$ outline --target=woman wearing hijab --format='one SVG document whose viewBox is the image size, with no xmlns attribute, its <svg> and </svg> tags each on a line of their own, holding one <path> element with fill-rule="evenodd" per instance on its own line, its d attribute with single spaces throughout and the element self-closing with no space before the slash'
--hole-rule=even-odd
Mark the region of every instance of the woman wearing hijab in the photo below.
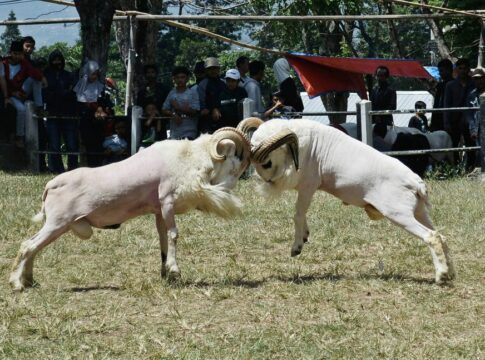
<svg viewBox="0 0 485 360">
<path fill-rule="evenodd" d="M 112 104 L 109 98 L 104 91 L 104 84 L 99 80 L 100 72 L 99 64 L 96 61 L 88 60 L 81 69 L 81 77 L 73 89 L 76 94 L 79 114 L 81 118 L 79 127 L 80 129 L 81 140 L 86 149 L 87 155 L 87 163 L 89 167 L 94 167 L 102 165 L 103 159 L 101 154 L 103 151 L 102 144 L 105 137 L 105 119 L 111 112 Z"/>
<path fill-rule="evenodd" d="M 294 80 L 291 76 L 291 68 L 286 58 L 280 58 L 274 63 L 273 68 L 274 73 L 279 86 L 279 90 L 281 97 L 285 99 L 285 105 L 293 107 L 297 112 L 302 112 L 304 108 L 302 100 L 299 94 Z"/>
</svg>

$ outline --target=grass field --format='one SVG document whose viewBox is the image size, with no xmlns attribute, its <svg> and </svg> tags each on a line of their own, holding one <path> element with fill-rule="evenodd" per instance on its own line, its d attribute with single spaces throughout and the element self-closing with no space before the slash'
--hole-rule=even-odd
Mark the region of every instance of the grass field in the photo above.
<svg viewBox="0 0 485 360">
<path fill-rule="evenodd" d="M 40 285 L 23 293 L 13 294 L 8 286 L 8 273 L 21 241 L 33 235 L 41 226 L 29 220 L 40 208 L 40 197 L 48 176 L 14 175 L 0 172 L 0 358 L 17 359 L 77 358 L 82 359 L 365 359 L 485 359 L 485 220 L 485 186 L 472 180 L 429 181 L 428 186 L 433 207 L 431 213 L 436 225 L 448 239 L 458 277 L 449 287 L 433 284 L 434 271 L 429 251 L 420 241 L 386 221 L 370 222 L 362 209 L 345 206 L 327 194 L 318 193 L 309 211 L 310 240 L 299 257 L 289 258 L 293 229 L 294 192 L 270 203 L 254 194 L 255 180 L 241 181 L 236 191 L 246 204 L 243 216 L 227 221 L 195 212 L 177 217 L 179 230 L 178 263 L 183 274 L 177 283 L 161 282 L 159 248 L 153 215 L 137 218 L 123 225 L 120 230 L 96 231 L 91 240 L 83 241 L 68 233 L 40 253 L 34 266 L 34 276 Z"/>
</svg>

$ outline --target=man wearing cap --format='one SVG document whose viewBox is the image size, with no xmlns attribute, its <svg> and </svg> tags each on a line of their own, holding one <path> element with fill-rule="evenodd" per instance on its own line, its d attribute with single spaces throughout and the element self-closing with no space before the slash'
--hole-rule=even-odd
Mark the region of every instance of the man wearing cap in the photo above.
<svg viewBox="0 0 485 360">
<path fill-rule="evenodd" d="M 226 72 L 225 77 L 226 87 L 221 93 L 217 102 L 217 106 L 213 111 L 215 118 L 219 118 L 216 122 L 218 128 L 228 126 L 233 127 L 237 127 L 237 125 L 242 119 L 242 113 L 239 112 L 238 105 L 240 101 L 247 97 L 247 93 L 243 87 L 239 87 L 240 75 L 239 71 L 236 69 L 231 69 Z"/>
<path fill-rule="evenodd" d="M 472 73 L 472 79 L 474 80 L 476 88 L 472 91 L 468 97 L 467 104 L 466 106 L 471 107 L 480 107 L 479 99 L 481 95 L 485 93 L 485 70 L 479 67 L 475 69 Z M 466 116 L 468 120 L 470 135 L 473 141 L 479 144 L 480 115 L 480 111 L 467 111 Z"/>
<path fill-rule="evenodd" d="M 211 134 L 218 128 L 217 123 L 219 119 L 218 113 L 214 112 L 220 95 L 225 88 L 225 83 L 219 78 L 220 66 L 218 59 L 214 57 L 210 57 L 205 60 L 204 65 L 205 66 L 206 78 L 200 82 L 197 89 L 200 103 L 200 114 L 199 129 L 201 133 L 207 133 Z"/>
</svg>

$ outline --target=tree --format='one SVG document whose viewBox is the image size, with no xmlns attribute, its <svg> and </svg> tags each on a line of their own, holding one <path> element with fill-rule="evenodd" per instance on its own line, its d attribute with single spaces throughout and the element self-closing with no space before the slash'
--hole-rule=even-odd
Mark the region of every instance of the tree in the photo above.
<svg viewBox="0 0 485 360">
<path fill-rule="evenodd" d="M 82 54 L 83 61 L 88 58 L 97 61 L 105 74 L 107 64 L 112 22 L 115 11 L 115 4 L 111 1 L 81 0 L 74 0 L 81 22 L 81 39 L 83 47 Z"/>
<path fill-rule="evenodd" d="M 17 24 L 10 24 L 6 26 L 4 33 L 0 36 L 0 54 L 2 53 L 6 54 L 9 50 L 11 42 L 21 37 L 21 35 Z M 14 12 L 10 11 L 8 19 L 9 21 L 13 21 L 17 20 Z"/>
</svg>

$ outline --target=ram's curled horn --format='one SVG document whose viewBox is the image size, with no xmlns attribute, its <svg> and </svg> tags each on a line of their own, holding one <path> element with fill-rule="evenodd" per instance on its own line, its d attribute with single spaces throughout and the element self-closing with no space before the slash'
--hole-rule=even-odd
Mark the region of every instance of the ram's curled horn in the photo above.
<svg viewBox="0 0 485 360">
<path fill-rule="evenodd" d="M 220 129 L 213 133 L 212 138 L 210 149 L 210 156 L 216 161 L 223 161 L 226 159 L 226 155 L 218 153 L 218 147 L 219 143 L 223 140 L 230 140 L 234 142 L 236 146 L 236 156 L 238 156 L 241 161 L 243 166 L 245 167 L 249 164 L 250 154 L 250 146 L 249 142 L 243 133 L 239 130 L 235 128 L 229 127 L 225 127 Z"/>
<path fill-rule="evenodd" d="M 245 134 L 247 138 L 250 138 L 250 136 L 260 125 L 264 123 L 261 119 L 254 117 L 250 117 L 243 120 L 238 124 L 237 129 L 241 131 Z"/>
<path fill-rule="evenodd" d="M 299 158 L 298 143 L 298 139 L 295 133 L 289 129 L 283 129 L 278 133 L 270 137 L 264 141 L 258 146 L 251 151 L 252 159 L 259 163 L 264 163 L 269 154 L 276 149 L 286 144 L 288 145 L 296 168 L 298 171 L 299 167 Z"/>
</svg>

